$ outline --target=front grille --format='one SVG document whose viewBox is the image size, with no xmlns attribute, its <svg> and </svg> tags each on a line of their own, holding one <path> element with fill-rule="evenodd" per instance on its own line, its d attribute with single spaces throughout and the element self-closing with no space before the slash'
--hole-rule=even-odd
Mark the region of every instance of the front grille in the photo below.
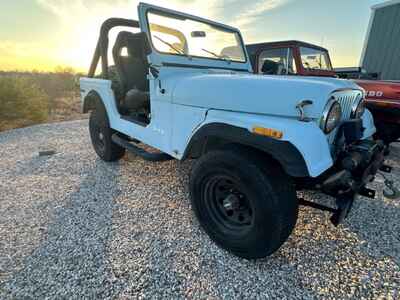
<svg viewBox="0 0 400 300">
<path fill-rule="evenodd" d="M 332 94 L 332 97 L 338 101 L 341 105 L 342 111 L 342 121 L 349 120 L 351 117 L 352 107 L 354 103 L 359 101 L 359 99 L 363 97 L 363 93 L 361 91 L 357 90 L 342 90 L 344 91 L 339 91 Z M 336 134 L 338 130 L 333 130 L 328 136 L 328 140 L 330 145 L 332 145 L 335 139 Z"/>
<path fill-rule="evenodd" d="M 360 98 L 363 97 L 363 93 L 361 91 L 355 90 L 351 90 L 349 91 L 342 91 L 334 93 L 333 96 L 341 105 L 342 109 L 342 120 L 346 120 L 350 119 L 352 107 L 355 102 L 359 101 Z"/>
</svg>

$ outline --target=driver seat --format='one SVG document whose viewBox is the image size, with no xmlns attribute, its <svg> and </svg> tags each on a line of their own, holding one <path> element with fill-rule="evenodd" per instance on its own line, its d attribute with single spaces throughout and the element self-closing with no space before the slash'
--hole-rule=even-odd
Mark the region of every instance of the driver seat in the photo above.
<svg viewBox="0 0 400 300">
<path fill-rule="evenodd" d="M 278 75 L 279 68 L 279 64 L 271 60 L 266 59 L 263 64 L 261 70 L 262 73 L 266 75 Z"/>
<path fill-rule="evenodd" d="M 148 64 L 146 54 L 146 44 L 147 40 L 144 33 L 139 33 L 135 34 L 127 31 L 123 31 L 118 34 L 113 50 L 113 55 L 115 66 L 120 82 L 120 93 L 119 106 L 123 113 L 135 113 L 139 112 L 148 113 L 150 110 L 149 83 L 147 78 L 148 70 Z M 127 48 L 127 56 L 122 55 L 123 48 Z"/>
</svg>

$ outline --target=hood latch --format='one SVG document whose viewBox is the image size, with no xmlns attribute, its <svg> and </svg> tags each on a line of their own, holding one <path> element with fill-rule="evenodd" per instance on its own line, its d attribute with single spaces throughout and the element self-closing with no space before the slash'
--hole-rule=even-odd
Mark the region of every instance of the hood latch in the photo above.
<svg viewBox="0 0 400 300">
<path fill-rule="evenodd" d="M 305 106 L 312 105 L 313 103 L 313 101 L 309 100 L 303 100 L 296 105 L 296 110 L 297 108 L 300 114 L 299 120 L 304 122 L 308 122 L 309 120 L 306 115 L 304 109 Z"/>
</svg>

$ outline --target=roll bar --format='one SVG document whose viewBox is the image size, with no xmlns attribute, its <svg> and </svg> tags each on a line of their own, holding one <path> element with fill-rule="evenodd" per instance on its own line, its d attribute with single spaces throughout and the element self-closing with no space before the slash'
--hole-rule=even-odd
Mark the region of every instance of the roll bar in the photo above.
<svg viewBox="0 0 400 300">
<path fill-rule="evenodd" d="M 88 75 L 89 78 L 93 78 L 95 74 L 99 61 L 101 58 L 102 72 L 102 78 L 108 79 L 108 55 L 109 37 L 109 33 L 112 28 L 120 26 L 127 27 L 136 28 L 140 28 L 139 22 L 135 20 L 126 19 L 118 18 L 110 18 L 105 21 L 102 25 L 100 31 L 100 35 L 95 51 L 91 64 Z M 184 34 L 178 30 L 161 25 L 155 24 L 151 24 L 150 26 L 152 30 L 167 34 L 177 37 L 180 42 L 183 46 L 185 52 L 187 52 L 188 43 Z M 150 44 L 146 44 L 149 48 L 149 53 L 146 54 L 151 53 L 151 49 Z"/>
<path fill-rule="evenodd" d="M 110 18 L 105 21 L 102 25 L 100 31 L 100 35 L 95 51 L 91 64 L 88 75 L 89 78 L 94 78 L 95 74 L 100 58 L 101 58 L 102 70 L 102 77 L 108 80 L 108 56 L 109 34 L 110 30 L 115 27 L 121 26 L 125 27 L 140 28 L 139 22 L 135 20 L 126 19 L 118 18 Z"/>
</svg>

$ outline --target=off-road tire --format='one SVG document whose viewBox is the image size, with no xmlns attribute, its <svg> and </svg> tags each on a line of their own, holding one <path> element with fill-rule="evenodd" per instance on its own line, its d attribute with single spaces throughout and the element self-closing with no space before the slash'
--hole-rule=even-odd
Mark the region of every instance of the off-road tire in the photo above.
<svg viewBox="0 0 400 300">
<path fill-rule="evenodd" d="M 110 162 L 116 161 L 122 158 L 125 153 L 125 149 L 112 141 L 112 135 L 117 132 L 110 128 L 109 121 L 106 110 L 102 104 L 97 104 L 95 109 L 91 111 L 89 122 L 89 128 L 91 140 L 95 151 L 100 158 L 105 161 Z"/>
<path fill-rule="evenodd" d="M 190 175 L 190 194 L 192 207 L 201 225 L 210 238 L 220 246 L 238 256 L 249 259 L 263 258 L 277 251 L 287 239 L 293 230 L 297 221 L 298 213 L 298 201 L 294 186 L 289 177 L 285 174 L 280 165 L 271 159 L 267 159 L 259 153 L 239 148 L 234 148 L 230 150 L 220 150 L 209 152 L 196 161 Z M 214 181 L 219 176 L 230 178 L 242 189 L 251 212 L 251 223 L 246 225 L 243 230 L 237 230 L 228 223 L 224 224 L 224 218 L 216 218 L 220 205 L 214 205 L 213 202 L 220 202 L 210 195 L 214 194 L 210 190 Z M 223 219 L 222 223 L 217 221 Z M 218 208 L 213 211 L 213 207 Z"/>
</svg>

